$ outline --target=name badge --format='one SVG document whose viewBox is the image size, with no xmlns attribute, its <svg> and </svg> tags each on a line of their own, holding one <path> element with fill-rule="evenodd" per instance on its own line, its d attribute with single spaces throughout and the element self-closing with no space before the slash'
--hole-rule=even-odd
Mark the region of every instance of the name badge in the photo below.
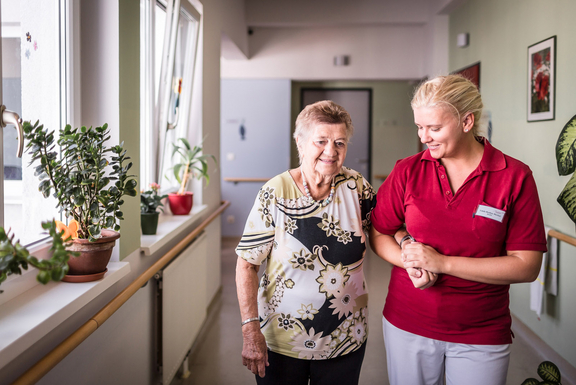
<svg viewBox="0 0 576 385">
<path fill-rule="evenodd" d="M 474 215 L 480 216 L 500 222 L 502 222 L 503 219 L 506 212 L 502 210 L 488 206 L 484 205 L 479 205 Z"/>
</svg>

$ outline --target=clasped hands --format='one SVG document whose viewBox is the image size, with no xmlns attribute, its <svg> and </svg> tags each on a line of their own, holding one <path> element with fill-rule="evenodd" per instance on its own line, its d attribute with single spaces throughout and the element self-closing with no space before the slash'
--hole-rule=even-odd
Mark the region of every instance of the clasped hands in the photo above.
<svg viewBox="0 0 576 385">
<path fill-rule="evenodd" d="M 402 246 L 402 262 L 407 272 L 409 277 L 416 288 L 423 290 L 428 288 L 434 285 L 438 278 L 438 274 L 443 270 L 441 268 L 443 256 L 430 246 L 417 242 L 411 242 Z"/>
</svg>

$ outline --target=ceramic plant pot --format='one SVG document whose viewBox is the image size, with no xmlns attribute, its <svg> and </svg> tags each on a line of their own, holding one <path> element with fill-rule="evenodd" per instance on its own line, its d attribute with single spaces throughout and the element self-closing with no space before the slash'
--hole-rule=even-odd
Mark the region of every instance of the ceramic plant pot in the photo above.
<svg viewBox="0 0 576 385">
<path fill-rule="evenodd" d="M 153 213 L 141 213 L 141 229 L 143 235 L 152 235 L 156 234 L 158 225 L 159 216 L 159 212 L 155 212 Z"/>
<path fill-rule="evenodd" d="M 193 203 L 193 192 L 185 192 L 182 196 L 175 193 L 169 194 L 168 197 L 170 209 L 173 215 L 187 215 L 191 210 Z"/>
<path fill-rule="evenodd" d="M 121 236 L 118 232 L 106 229 L 102 231 L 102 236 L 94 242 L 84 239 L 74 239 L 69 249 L 72 251 L 80 252 L 80 256 L 70 258 L 68 262 L 69 270 L 68 274 L 64 277 L 63 281 L 72 282 L 87 282 L 97 280 L 103 277 L 107 270 L 107 265 L 111 257 L 112 251 L 116 241 Z"/>
</svg>

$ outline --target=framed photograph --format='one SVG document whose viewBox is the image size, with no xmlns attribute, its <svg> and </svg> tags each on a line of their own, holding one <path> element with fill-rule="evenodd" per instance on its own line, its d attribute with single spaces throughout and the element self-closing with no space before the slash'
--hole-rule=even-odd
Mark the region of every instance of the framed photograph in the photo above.
<svg viewBox="0 0 576 385">
<path fill-rule="evenodd" d="M 466 78 L 476 85 L 479 90 L 480 90 L 480 62 L 478 62 L 471 65 L 455 71 L 454 70 L 453 74 L 459 74 Z"/>
<path fill-rule="evenodd" d="M 528 47 L 528 97 L 527 122 L 550 120 L 555 120 L 555 76 L 556 54 L 556 36 L 551 37 Z"/>
</svg>

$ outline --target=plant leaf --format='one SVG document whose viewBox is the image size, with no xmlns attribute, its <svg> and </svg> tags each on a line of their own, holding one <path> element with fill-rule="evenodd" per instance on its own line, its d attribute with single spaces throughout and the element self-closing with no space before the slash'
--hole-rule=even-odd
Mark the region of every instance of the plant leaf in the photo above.
<svg viewBox="0 0 576 385">
<path fill-rule="evenodd" d="M 539 365 L 537 370 L 538 374 L 543 380 L 557 383 L 561 383 L 561 377 L 560 372 L 557 366 L 553 363 L 549 361 L 544 361 Z"/>
<path fill-rule="evenodd" d="M 558 197 L 556 201 L 560 204 L 572 221 L 576 223 L 576 174 L 573 174 L 572 176 Z"/>
<path fill-rule="evenodd" d="M 576 170 L 576 115 L 571 118 L 561 131 L 556 146 L 556 154 L 557 166 L 559 175 L 568 175 L 572 173 Z"/>
<path fill-rule="evenodd" d="M 521 385 L 539 385 L 540 383 L 540 381 L 536 379 L 532 378 L 527 378 L 529 379 L 524 380 Z"/>
</svg>

